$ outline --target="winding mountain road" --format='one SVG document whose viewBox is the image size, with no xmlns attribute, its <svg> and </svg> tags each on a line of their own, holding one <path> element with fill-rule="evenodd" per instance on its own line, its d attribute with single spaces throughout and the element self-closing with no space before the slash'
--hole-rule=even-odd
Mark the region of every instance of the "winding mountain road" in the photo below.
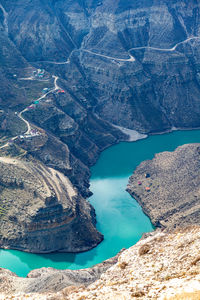
<svg viewBox="0 0 200 300">
<path fill-rule="evenodd" d="M 130 54 L 129 53 L 130 58 L 128 59 L 123 59 L 114 57 L 108 56 L 94 52 L 90 51 L 91 50 L 82 49 L 82 51 L 89 53 L 93 55 L 99 56 L 105 58 L 117 61 L 126 62 L 134 62 L 135 60 L 135 58 Z"/>
<path fill-rule="evenodd" d="M 172 52 L 176 50 L 179 45 L 184 44 L 191 41 L 192 40 L 199 40 L 200 38 L 200 37 L 196 36 L 192 36 L 194 37 L 187 38 L 187 39 L 176 44 L 171 48 L 161 48 L 146 46 L 132 48 L 127 51 L 130 57 L 129 59 L 116 58 L 116 57 L 109 56 L 97 53 L 90 50 L 84 49 L 80 49 L 78 50 L 83 51 L 93 55 L 97 56 L 116 61 L 127 62 L 134 62 L 135 58 L 130 54 L 130 51 L 137 50 L 148 49 L 157 51 L 168 52 Z M 35 100 L 39 101 L 43 99 L 49 94 L 61 88 L 57 85 L 57 81 L 59 77 L 54 75 L 53 74 L 54 82 L 54 88 L 49 91 L 45 94 Z M 21 115 L 29 109 L 25 107 L 25 109 L 18 113 L 18 117 L 24 122 L 25 122 L 27 126 L 27 130 L 24 134 L 29 134 L 31 130 L 31 126 L 29 122 Z M 62 65 L 70 63 L 70 58 L 72 54 L 75 50 L 73 50 L 68 59 L 66 62 L 62 62 L 42 61 L 45 63 L 49 63 L 57 65 Z M 0 8 L 3 12 L 4 16 L 4 25 L 7 29 L 8 22 L 7 24 L 7 18 L 8 14 L 5 10 L 1 4 L 0 3 Z M 21 78 L 21 80 L 32 80 L 32 78 Z M 9 144 L 7 142 L 6 144 L 0 147 L 0 149 L 4 148 Z M 13 141 L 19 136 L 14 136 L 16 137 L 11 138 L 12 142 Z"/>
<path fill-rule="evenodd" d="M 132 54 L 131 55 L 130 51 L 137 50 L 148 49 L 158 51 L 167 52 L 171 52 L 175 51 L 178 46 L 182 44 L 184 44 L 192 40 L 199 39 L 200 39 L 200 37 L 195 36 L 187 39 L 178 43 L 174 46 L 171 48 L 162 48 L 147 46 L 143 46 L 139 47 L 131 48 L 127 51 L 129 56 L 129 58 L 127 59 L 119 58 L 101 54 L 99 53 L 97 53 L 87 49 L 77 49 L 73 50 L 68 59 L 67 60 L 67 61 L 62 62 L 44 61 L 38 61 L 38 63 L 44 63 L 58 65 L 65 65 L 70 63 L 70 59 L 72 55 L 72 54 L 75 50 L 78 51 L 86 52 L 92 55 L 93 55 L 105 58 L 110 60 L 122 62 L 133 62 L 136 60 Z"/>
<path fill-rule="evenodd" d="M 178 46 L 182 44 L 184 44 L 192 40 L 199 39 L 200 39 L 200 37 L 191 37 L 187 39 L 176 44 L 174 47 L 170 48 L 161 48 L 146 46 L 132 48 L 127 51 L 138 50 L 147 49 L 166 52 L 171 52 L 175 51 Z"/>
<path fill-rule="evenodd" d="M 27 107 L 17 114 L 17 116 L 25 123 L 27 127 L 27 131 L 23 134 L 27 135 L 30 134 L 31 130 L 32 129 L 30 123 L 21 115 L 29 109 Z M 57 83 L 57 81 L 59 78 L 60 77 L 54 75 L 52 76 L 54 79 L 54 88 L 49 91 L 34 101 L 39 101 L 43 99 L 49 94 L 59 89 L 60 89 L 60 88 Z M 13 141 L 17 139 L 18 137 L 18 135 L 13 137 L 9 140 Z M 0 147 L 0 149 L 4 148 L 4 147 L 8 146 L 9 142 L 7 142 L 7 143 Z"/>
<path fill-rule="evenodd" d="M 184 44 L 192 40 L 199 39 L 200 39 L 200 37 L 195 36 L 193 37 L 187 38 L 187 39 L 178 43 L 171 48 L 160 48 L 148 46 L 145 46 L 132 48 L 127 51 L 130 57 L 129 59 L 116 58 L 116 57 L 109 56 L 94 52 L 90 50 L 84 49 L 80 49 L 80 51 L 83 51 L 93 55 L 105 58 L 111 60 L 125 62 L 133 62 L 136 60 L 132 54 L 131 55 L 130 51 L 137 50 L 148 49 L 158 51 L 167 52 L 171 52 L 175 51 L 178 46 L 182 44 Z M 68 61 L 70 62 L 70 58 Z"/>
<path fill-rule="evenodd" d="M 49 91 L 37 99 L 35 100 L 38 101 L 39 101 L 43 99 L 49 94 L 61 88 L 57 85 L 57 81 L 59 77 L 54 75 L 52 76 L 54 79 L 54 88 Z M 26 130 L 25 134 L 29 134 L 31 130 L 31 128 L 30 123 L 21 115 L 29 109 L 27 108 L 25 108 L 25 109 L 21 111 L 18 115 L 19 118 L 26 123 L 27 127 L 27 132 Z"/>
</svg>

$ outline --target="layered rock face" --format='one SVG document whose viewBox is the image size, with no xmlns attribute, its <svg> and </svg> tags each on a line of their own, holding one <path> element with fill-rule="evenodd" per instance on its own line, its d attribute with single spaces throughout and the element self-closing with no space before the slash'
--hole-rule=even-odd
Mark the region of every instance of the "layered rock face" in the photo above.
<svg viewBox="0 0 200 300">
<path fill-rule="evenodd" d="M 156 154 L 154 160 L 142 162 L 137 168 L 134 173 L 130 178 L 127 190 L 141 205 L 144 211 L 150 218 L 152 222 L 155 226 L 168 227 L 185 226 L 191 224 L 199 224 L 200 220 L 200 196 L 199 192 L 200 176 L 199 172 L 200 162 L 200 144 L 190 144 L 179 147 L 173 152 L 165 152 Z"/>
<path fill-rule="evenodd" d="M 35 0 L 29 5 L 24 1 L 5 1 L 1 1 L 6 13 L 1 10 L 2 29 L 5 33 L 5 37 L 12 43 L 15 55 L 19 54 L 25 61 L 43 67 L 51 73 L 57 73 L 63 80 L 62 85 L 67 89 L 74 100 L 78 100 L 82 106 L 88 107 L 92 106 L 94 111 L 105 120 L 122 126 L 149 132 L 165 130 L 173 127 L 199 127 L 200 112 L 198 103 L 199 95 L 199 2 L 194 0 L 189 2 L 185 0 L 165 1 L 114 1 L 109 0 L 97 1 L 48 1 L 44 2 Z"/>
<path fill-rule="evenodd" d="M 17 64 L 17 59 L 21 59 L 20 68 L 25 68 L 31 65 L 43 67 L 51 73 L 59 75 L 62 80 L 62 86 L 67 89 L 74 102 L 87 109 L 91 108 L 103 119 L 122 126 L 149 132 L 166 130 L 172 127 L 199 127 L 199 108 L 198 104 L 199 92 L 199 3 L 195 1 L 155 1 L 129 2 L 115 1 L 105 0 L 100 2 L 54 1 L 43 2 L 34 0 L 30 6 L 22 1 L 1 1 L 6 14 L 1 10 L 2 29 L 6 50 L 3 54 L 5 67 L 11 67 Z M 17 97 L 15 91 L 12 96 L 21 102 L 24 97 L 20 91 L 19 83 L 13 84 L 12 75 L 4 81 L 9 85 L 1 94 L 2 106 L 7 100 L 6 94 L 14 85 L 21 97 Z M 13 52 L 12 60 L 8 57 L 7 52 Z M 12 51 L 9 47 L 14 47 Z"/>
<path fill-rule="evenodd" d="M 188 228 L 171 232 L 165 232 L 159 231 L 152 233 L 132 247 L 120 254 L 117 261 L 105 271 L 105 268 L 99 280 L 88 285 L 89 281 L 88 275 L 92 278 L 99 272 L 103 270 L 98 266 L 91 270 L 70 271 L 70 280 L 68 276 L 68 283 L 72 282 L 70 287 L 67 283 L 67 271 L 59 271 L 61 280 L 57 287 L 60 291 L 56 293 L 54 282 L 58 280 L 58 273 L 54 270 L 43 269 L 39 272 L 34 270 L 35 276 L 30 274 L 29 278 L 24 279 L 16 277 L 12 273 L 5 270 L 0 271 L 2 299 L 54 299 L 59 300 L 64 299 L 68 300 L 93 299 L 117 300 L 142 299 L 164 299 L 168 300 L 183 299 L 199 299 L 200 291 L 200 258 L 199 254 L 200 230 L 199 226 L 192 226 Z M 41 288 L 45 281 L 49 288 L 40 293 L 32 293 L 37 282 Z M 77 279 L 77 283 L 74 285 L 74 275 Z"/>
<path fill-rule="evenodd" d="M 43 253 L 55 251 L 76 252 L 85 251 L 94 247 L 102 240 L 102 236 L 95 228 L 95 222 L 93 209 L 77 192 L 72 185 L 68 178 L 58 171 L 48 167 L 37 161 L 30 162 L 17 159 L 5 158 L 0 158 L 0 222 L 1 226 L 0 235 L 0 248 L 9 248 L 38 253 Z"/>
<path fill-rule="evenodd" d="M 99 2 L 93 1 L 48 1 L 44 2 L 35 0 L 29 5 L 24 1 L 2 1 L 0 6 L 1 52 L 1 82 L 3 87 L 0 91 L 0 106 L 4 111 L 6 125 L 0 130 L 1 136 L 13 136 L 8 121 L 11 113 L 30 105 L 34 99 L 39 97 L 43 88 L 53 88 L 52 75 L 58 75 L 58 85 L 65 90 L 64 94 L 50 93 L 35 109 L 26 112 L 25 117 L 54 137 L 54 149 L 59 150 L 62 143 L 67 144 L 70 152 L 72 169 L 70 175 L 63 165 L 62 156 L 59 162 L 53 156 L 49 146 L 52 141 L 36 151 L 28 150 L 47 165 L 55 167 L 64 172 L 79 189 L 84 196 L 88 195 L 88 183 L 89 173 L 87 167 L 95 163 L 100 151 L 126 137 L 110 124 L 118 125 L 146 132 L 150 132 L 167 130 L 173 127 L 199 127 L 200 113 L 198 102 L 199 96 L 199 5 L 198 1 L 153 1 L 129 2 L 104 0 Z M 45 69 L 45 77 L 33 78 L 32 74 L 37 68 Z"/>
</svg>

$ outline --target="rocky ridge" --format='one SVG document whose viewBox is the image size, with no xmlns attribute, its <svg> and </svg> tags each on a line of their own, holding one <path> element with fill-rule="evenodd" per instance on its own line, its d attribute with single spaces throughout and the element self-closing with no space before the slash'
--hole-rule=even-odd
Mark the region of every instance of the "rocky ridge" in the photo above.
<svg viewBox="0 0 200 300">
<path fill-rule="evenodd" d="M 134 173 L 130 178 L 127 190 L 140 204 L 145 212 L 150 218 L 153 224 L 160 227 L 171 227 L 191 225 L 200 223 L 200 199 L 199 188 L 200 176 L 199 172 L 200 162 L 200 144 L 189 144 L 178 147 L 175 151 L 156 154 L 152 160 L 142 162 L 136 169 Z"/>
<path fill-rule="evenodd" d="M 187 228 L 169 232 L 158 230 L 140 241 L 134 246 L 120 254 L 117 262 L 101 275 L 100 279 L 86 287 L 78 285 L 69 286 L 56 293 L 48 292 L 39 294 L 31 293 L 23 293 L 24 282 L 31 282 L 29 278 L 24 279 L 14 278 L 18 283 L 21 281 L 22 290 L 12 294 L 12 296 L 6 295 L 1 295 L 2 299 L 54 299 L 59 300 L 64 299 L 68 300 L 93 299 L 117 300 L 142 299 L 160 299 L 164 300 L 187 299 L 199 299 L 200 293 L 200 258 L 199 254 L 200 228 L 197 226 L 192 226 Z M 12 281 L 14 277 L 9 271 L 1 270 L 1 283 L 4 290 L 8 290 L 15 287 Z M 38 278 L 34 278 L 32 283 L 36 282 Z M 80 274 L 84 271 L 76 271 Z M 49 273 L 51 277 L 51 271 Z"/>
</svg>

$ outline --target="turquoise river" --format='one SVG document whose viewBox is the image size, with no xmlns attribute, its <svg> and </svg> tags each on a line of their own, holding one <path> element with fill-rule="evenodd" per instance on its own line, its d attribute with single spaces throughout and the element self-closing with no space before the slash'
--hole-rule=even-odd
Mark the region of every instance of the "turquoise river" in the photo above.
<svg viewBox="0 0 200 300">
<path fill-rule="evenodd" d="M 84 253 L 76 254 L 67 254 L 59 253 L 40 255 L 11 250 L 0 250 L 0 267 L 9 269 L 20 276 L 25 276 L 33 269 L 44 267 L 52 267 L 60 269 L 77 269 L 90 267 L 107 259 L 113 256 L 123 248 L 129 247 L 137 242 L 141 237 L 144 232 L 152 231 L 153 227 L 147 216 L 143 213 L 141 208 L 137 203 L 125 190 L 129 177 L 140 162 L 147 159 L 152 159 L 156 153 L 164 151 L 172 151 L 178 146 L 188 143 L 193 143 L 200 142 L 200 130 L 194 130 L 190 131 L 175 131 L 171 133 L 151 136 L 145 139 L 130 143 L 123 142 L 111 147 L 103 152 L 95 166 L 92 168 L 91 187 L 93 195 L 89 200 L 95 208 L 97 216 L 97 227 L 104 235 L 104 240 L 99 246 L 92 250 Z"/>
</svg>

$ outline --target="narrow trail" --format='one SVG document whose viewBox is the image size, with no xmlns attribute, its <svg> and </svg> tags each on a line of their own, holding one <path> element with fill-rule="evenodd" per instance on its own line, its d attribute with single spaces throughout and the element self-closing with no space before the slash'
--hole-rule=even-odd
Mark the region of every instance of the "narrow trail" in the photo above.
<svg viewBox="0 0 200 300">
<path fill-rule="evenodd" d="M 28 78 L 20 78 L 17 80 L 26 81 L 34 81 L 47 82 L 50 80 L 48 79 L 39 79 L 31 77 L 26 77 Z"/>
<path fill-rule="evenodd" d="M 44 63 L 58 65 L 65 65 L 70 63 L 70 60 L 73 53 L 79 49 L 74 49 L 70 54 L 67 60 L 63 62 L 59 62 L 49 61 L 43 61 L 31 62 L 34 63 Z"/>
<path fill-rule="evenodd" d="M 8 34 L 8 14 L 2 5 L 1 3 L 0 5 L 0 9 L 2 10 L 4 17 L 4 24 L 5 30 Z"/>
<path fill-rule="evenodd" d="M 29 134 L 31 130 L 31 128 L 30 124 L 27 120 L 22 117 L 22 113 L 28 110 L 26 109 L 24 110 L 18 114 L 18 116 L 21 120 L 25 122 L 27 126 L 27 132 L 26 130 L 25 134 Z"/>
<path fill-rule="evenodd" d="M 17 114 L 17 116 L 25 123 L 27 127 L 27 131 L 23 134 L 27 135 L 30 134 L 31 130 L 32 129 L 30 123 L 21 115 L 29 109 L 27 107 Z M 57 81 L 59 78 L 60 77 L 54 75 L 52 76 L 54 79 L 54 88 L 49 91 L 34 101 L 39 101 L 43 99 L 49 94 L 59 89 L 60 89 L 60 88 L 57 83 Z M 8 140 L 12 141 L 16 140 L 18 138 L 18 134 L 17 136 L 11 138 Z M 6 143 L 6 144 L 0 147 L 0 149 L 4 148 L 9 145 L 9 142 Z"/>
<path fill-rule="evenodd" d="M 44 63 L 48 64 L 61 65 L 69 64 L 70 63 L 70 59 L 68 57 L 67 61 L 63 62 L 59 62 L 49 61 L 37 61 L 33 63 Z"/>
</svg>

